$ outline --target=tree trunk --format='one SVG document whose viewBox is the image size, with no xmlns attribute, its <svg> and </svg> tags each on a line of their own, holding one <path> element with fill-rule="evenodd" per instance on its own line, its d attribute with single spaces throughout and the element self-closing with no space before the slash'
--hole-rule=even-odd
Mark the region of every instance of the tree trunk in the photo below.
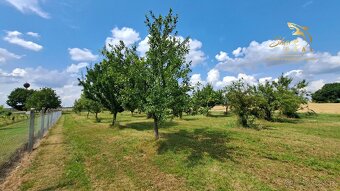
<svg viewBox="0 0 340 191">
<path fill-rule="evenodd" d="M 179 113 L 179 118 L 182 119 L 182 112 Z"/>
<path fill-rule="evenodd" d="M 131 111 L 131 116 L 133 116 L 133 111 Z"/>
<path fill-rule="evenodd" d="M 228 114 L 228 105 L 224 106 L 226 107 L 225 114 Z"/>
<path fill-rule="evenodd" d="M 117 113 L 118 112 L 114 112 L 113 115 L 112 127 L 113 126 L 114 126 L 116 121 Z"/>
<path fill-rule="evenodd" d="M 95 113 L 95 117 L 97 122 L 98 122 L 98 113 Z"/>
<path fill-rule="evenodd" d="M 88 110 L 87 117 L 88 119 L 89 117 L 89 112 Z"/>
<path fill-rule="evenodd" d="M 158 126 L 158 121 L 156 116 L 154 116 L 154 132 L 156 141 L 158 138 L 159 140 Z"/>
</svg>

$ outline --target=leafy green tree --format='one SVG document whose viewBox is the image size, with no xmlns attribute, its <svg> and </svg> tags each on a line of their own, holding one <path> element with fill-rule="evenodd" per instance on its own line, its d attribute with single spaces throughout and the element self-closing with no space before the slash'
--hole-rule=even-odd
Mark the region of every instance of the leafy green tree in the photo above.
<svg viewBox="0 0 340 191">
<path fill-rule="evenodd" d="M 124 68 L 124 50 L 126 49 L 124 43 L 120 41 L 120 45 L 112 46 L 110 50 L 104 48 L 102 52 L 104 58 L 100 63 L 95 64 L 93 68 L 87 68 L 87 73 L 84 79 L 79 79 L 80 85 L 83 86 L 83 92 L 85 96 L 90 99 L 98 102 L 105 108 L 110 111 L 113 115 L 112 125 L 114 125 L 117 117 L 117 113 L 125 111 L 124 110 L 121 97 L 124 86 L 124 82 L 125 70 L 121 70 Z"/>
<path fill-rule="evenodd" d="M 28 99 L 26 105 L 27 108 L 34 108 L 37 110 L 42 110 L 44 107 L 44 111 L 45 111 L 49 109 L 55 109 L 61 107 L 61 102 L 60 98 L 53 89 L 49 88 L 42 88 L 42 89 L 34 91 L 34 92 Z"/>
<path fill-rule="evenodd" d="M 194 110 L 195 112 L 199 112 L 205 115 L 207 115 L 209 114 L 209 110 L 216 105 L 221 104 L 222 104 L 223 98 L 222 91 L 216 91 L 214 90 L 212 85 L 211 84 L 207 84 L 207 85 L 200 89 L 200 88 L 198 85 L 196 88 L 193 92 L 193 98 Z"/>
<path fill-rule="evenodd" d="M 76 113 L 81 114 L 81 113 L 84 109 L 84 106 L 80 99 L 78 99 L 74 101 L 73 107 L 73 111 Z"/>
<path fill-rule="evenodd" d="M 257 100 L 255 98 L 254 93 L 254 88 L 246 84 L 243 80 L 239 80 L 239 81 L 232 82 L 232 84 L 226 87 L 227 94 L 226 95 L 229 102 L 229 105 L 233 108 L 233 112 L 238 116 L 239 122 L 243 127 L 250 127 L 254 126 L 254 121 L 256 117 L 255 113 L 259 113 L 256 110 L 257 106 L 256 108 Z"/>
<path fill-rule="evenodd" d="M 8 97 L 7 104 L 8 105 L 17 110 L 22 111 L 26 109 L 26 102 L 30 96 L 34 93 L 34 90 L 29 90 L 25 88 L 17 88 L 13 90 Z"/>
<path fill-rule="evenodd" d="M 321 103 L 339 103 L 340 101 L 340 83 L 329 83 L 331 84 L 326 84 L 319 90 L 312 94 L 312 99 L 314 102 Z"/>
<path fill-rule="evenodd" d="M 121 70 L 124 71 L 122 76 L 122 80 L 124 84 L 123 88 L 121 92 L 120 100 L 125 110 L 130 111 L 132 115 L 135 110 L 138 109 L 141 111 L 144 111 L 143 106 L 144 101 L 145 103 L 145 98 L 144 93 L 146 89 L 144 76 L 145 78 L 144 60 L 138 57 L 135 46 L 130 48 L 126 48 L 124 54 L 124 64 Z"/>
<path fill-rule="evenodd" d="M 258 102 L 257 104 L 258 108 L 257 112 L 255 115 L 262 118 L 262 116 L 265 120 L 272 121 L 273 119 L 273 114 L 275 110 L 279 109 L 279 103 L 278 96 L 280 96 L 276 90 L 272 82 L 267 81 L 263 84 L 261 84 L 261 83 L 256 86 L 254 86 L 254 96 L 257 98 Z"/>
<path fill-rule="evenodd" d="M 307 84 L 305 80 L 303 80 L 294 85 L 292 85 L 293 78 L 291 78 L 287 76 L 282 75 L 278 78 L 277 82 L 273 80 L 273 85 L 275 88 L 277 92 L 278 109 L 280 110 L 282 114 L 286 115 L 288 117 L 298 117 L 297 111 L 299 110 L 302 104 L 306 104 L 307 103 L 307 99 L 305 87 L 307 86 Z"/>
<path fill-rule="evenodd" d="M 146 54 L 145 68 L 146 89 L 145 93 L 146 97 L 146 101 L 144 105 L 145 111 L 150 115 L 151 115 L 154 121 L 154 130 L 155 138 L 159 139 L 158 128 L 160 123 L 166 119 L 166 117 L 174 105 L 171 105 L 176 98 L 174 95 L 178 94 L 177 90 L 180 88 L 183 92 L 187 91 L 187 86 L 189 86 L 189 79 L 188 74 L 190 71 L 190 63 L 186 63 L 185 57 L 188 53 L 188 38 L 181 40 L 177 37 L 178 33 L 175 30 L 178 20 L 178 15 L 174 16 L 171 9 L 166 17 L 160 16 L 156 17 L 151 11 L 146 17 L 146 21 L 145 21 L 149 34 L 149 39 L 148 43 L 150 47 Z M 183 97 L 184 93 L 178 93 Z"/>
</svg>

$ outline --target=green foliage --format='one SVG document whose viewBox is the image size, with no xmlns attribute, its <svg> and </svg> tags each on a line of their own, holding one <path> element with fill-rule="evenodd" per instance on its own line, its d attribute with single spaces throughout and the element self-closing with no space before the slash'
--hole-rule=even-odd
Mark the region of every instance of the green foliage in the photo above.
<svg viewBox="0 0 340 191">
<path fill-rule="evenodd" d="M 294 85 L 291 84 L 293 80 L 292 78 L 285 76 L 281 75 L 278 79 L 277 82 L 272 82 L 276 92 L 278 104 L 278 108 L 282 114 L 286 115 L 288 117 L 298 117 L 297 111 L 298 111 L 302 104 L 306 104 L 307 102 L 305 87 L 307 86 L 307 84 L 305 80 L 303 80 Z"/>
<path fill-rule="evenodd" d="M 321 103 L 339 103 L 340 101 L 340 83 L 329 83 L 331 84 L 326 84 L 319 90 L 312 94 L 312 99 L 314 102 Z"/>
<path fill-rule="evenodd" d="M 37 110 L 41 110 L 44 108 L 45 112 L 48 109 L 55 109 L 61 107 L 61 102 L 60 98 L 53 89 L 49 88 L 42 88 L 42 89 L 34 91 L 34 92 L 27 100 L 26 107 L 29 108 L 34 108 Z"/>
<path fill-rule="evenodd" d="M 108 50 L 104 48 L 102 52 L 104 58 L 100 63 L 95 64 L 93 68 L 87 68 L 87 73 L 85 79 L 79 80 L 80 83 L 83 87 L 83 92 L 86 97 L 99 103 L 105 108 L 110 111 L 113 115 L 112 125 L 114 125 L 116 120 L 117 113 L 124 111 L 122 100 L 122 91 L 124 87 L 125 72 L 124 68 L 125 68 L 124 54 L 124 50 L 126 50 L 124 43 L 121 41 L 119 45 L 113 46 L 111 44 L 111 49 Z"/>
<path fill-rule="evenodd" d="M 293 79 L 289 77 L 281 75 L 277 81 L 268 82 L 268 81 L 263 84 L 260 84 L 252 86 L 247 85 L 243 80 L 239 80 L 226 88 L 227 92 L 227 96 L 228 101 L 234 112 L 238 115 L 239 119 L 241 125 L 245 127 L 250 127 L 255 125 L 253 121 L 257 118 L 262 118 L 268 121 L 272 121 L 274 112 L 278 110 L 283 114 L 288 117 L 298 117 L 297 112 L 301 106 L 303 104 L 307 103 L 306 93 L 305 88 L 307 84 L 305 80 L 301 81 L 294 85 L 291 84 Z"/>
<path fill-rule="evenodd" d="M 174 16 L 171 9 L 166 17 L 160 16 L 156 17 L 151 11 L 146 17 L 146 21 L 145 21 L 149 34 L 149 49 L 146 53 L 145 70 L 145 77 L 146 89 L 145 94 L 146 98 L 144 107 L 146 112 L 150 114 L 154 120 L 154 129 L 156 140 L 158 137 L 158 125 L 165 120 L 170 111 L 174 109 L 175 114 L 184 110 L 179 105 L 184 102 L 189 86 L 189 79 L 188 74 L 190 71 L 190 63 L 186 63 L 185 57 L 188 53 L 188 38 L 182 40 L 178 38 L 178 34 L 175 30 L 178 20 L 178 15 Z M 182 100 L 178 103 L 176 102 L 179 98 Z"/>
<path fill-rule="evenodd" d="M 197 113 L 197 112 L 202 114 L 207 115 L 209 114 L 209 110 L 216 105 L 221 104 L 225 102 L 222 90 L 214 91 L 212 84 L 208 84 L 202 88 L 198 86 L 194 89 L 192 97 L 193 109 L 193 113 Z"/>
<path fill-rule="evenodd" d="M 259 113 L 256 109 L 256 104 L 258 103 L 255 99 L 254 92 L 254 88 L 245 83 L 244 83 L 243 79 L 238 81 L 234 82 L 226 88 L 227 92 L 227 98 L 229 101 L 230 106 L 233 108 L 233 112 L 238 116 L 239 123 L 244 127 L 250 127 L 254 126 L 254 121 L 257 113 Z"/>
<path fill-rule="evenodd" d="M 34 93 L 34 90 L 30 90 L 23 88 L 17 88 L 13 90 L 8 97 L 7 104 L 8 105 L 17 110 L 22 111 L 26 109 L 27 109 L 26 104 L 26 102 L 30 96 Z"/>
<path fill-rule="evenodd" d="M 87 114 L 87 118 L 89 117 L 89 113 L 93 113 L 95 114 L 96 120 L 98 122 L 100 121 L 97 114 L 101 112 L 103 107 L 102 106 L 99 102 L 86 98 L 84 94 L 82 94 L 80 98 L 81 99 L 75 100 L 74 104 L 73 109 L 75 113 L 79 113 L 79 114 L 84 110 L 86 110 L 88 112 Z"/>
</svg>

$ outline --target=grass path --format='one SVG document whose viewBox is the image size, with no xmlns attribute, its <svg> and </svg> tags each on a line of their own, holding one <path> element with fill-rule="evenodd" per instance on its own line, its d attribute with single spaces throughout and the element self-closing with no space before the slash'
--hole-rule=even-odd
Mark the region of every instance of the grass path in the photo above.
<svg viewBox="0 0 340 191">
<path fill-rule="evenodd" d="M 58 187 L 60 181 L 59 181 L 62 176 L 64 163 L 67 155 L 65 150 L 65 146 L 63 140 L 63 128 L 64 118 L 62 117 L 55 127 L 51 129 L 48 135 L 40 144 L 40 146 L 29 155 L 24 157 L 18 169 L 14 171 L 0 189 L 1 190 L 55 190 L 54 188 Z"/>
</svg>

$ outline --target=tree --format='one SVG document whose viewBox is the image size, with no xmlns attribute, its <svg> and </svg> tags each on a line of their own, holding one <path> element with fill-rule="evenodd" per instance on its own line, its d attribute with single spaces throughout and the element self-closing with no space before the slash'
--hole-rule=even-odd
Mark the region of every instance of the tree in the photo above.
<svg viewBox="0 0 340 191">
<path fill-rule="evenodd" d="M 146 89 L 145 83 L 145 79 L 144 60 L 138 57 L 135 45 L 130 48 L 126 48 L 124 54 L 124 64 L 122 68 L 124 75 L 122 75 L 122 80 L 124 84 L 123 88 L 121 92 L 120 100 L 125 110 L 130 111 L 132 115 L 135 110 L 138 109 L 141 111 L 144 111 L 143 106 L 144 101 L 145 103 L 145 98 L 144 93 Z"/>
<path fill-rule="evenodd" d="M 340 83 L 329 83 L 331 84 L 326 84 L 319 90 L 312 94 L 312 99 L 314 102 L 321 103 L 339 103 L 340 101 Z"/>
<path fill-rule="evenodd" d="M 149 35 L 149 39 L 148 43 L 150 47 L 146 54 L 145 68 L 146 89 L 145 93 L 146 97 L 145 107 L 145 111 L 152 116 L 154 123 L 154 129 L 155 139 L 159 138 L 158 128 L 160 123 L 165 120 L 167 115 L 172 108 L 171 104 L 176 98 L 175 96 L 179 87 L 182 92 L 186 92 L 189 85 L 188 73 L 190 72 L 190 62 L 186 63 L 185 57 L 188 53 L 188 38 L 182 40 L 178 37 L 178 33 L 175 30 L 178 20 L 178 15 L 174 16 L 171 9 L 166 17 L 160 16 L 156 17 L 151 11 L 146 17 L 145 23 L 148 29 Z M 185 93 L 179 93 L 181 97 Z"/>
<path fill-rule="evenodd" d="M 23 88 L 17 88 L 13 90 L 8 97 L 7 104 L 8 105 L 17 110 L 22 111 L 29 108 L 26 107 L 26 102 L 29 97 L 34 93 L 34 90 L 30 90 Z"/>
<path fill-rule="evenodd" d="M 121 41 L 119 45 L 113 46 L 109 49 L 104 48 L 102 52 L 104 58 L 100 63 L 95 64 L 93 68 L 87 68 L 87 73 L 84 79 L 78 79 L 81 86 L 83 86 L 83 92 L 85 96 L 90 99 L 98 102 L 105 108 L 110 111 L 113 115 L 112 126 L 115 124 L 117 113 L 125 111 L 124 110 L 121 97 L 124 86 L 124 81 L 125 71 L 121 69 L 124 68 L 124 50 L 126 50 L 124 43 Z"/>
<path fill-rule="evenodd" d="M 36 91 L 28 98 L 26 105 L 27 108 L 34 108 L 37 110 L 42 110 L 44 107 L 44 112 L 49 109 L 55 109 L 61 107 L 61 102 L 60 98 L 53 89 L 46 87 Z"/>
<path fill-rule="evenodd" d="M 278 97 L 279 95 L 274 86 L 272 82 L 267 81 L 263 84 L 260 83 L 256 86 L 254 86 L 254 91 L 255 95 L 257 98 L 258 102 L 257 104 L 259 108 L 258 109 L 256 115 L 258 117 L 262 117 L 266 120 L 271 121 L 273 120 L 273 114 L 275 110 L 279 109 L 279 102 Z"/>
<path fill-rule="evenodd" d="M 84 106 L 80 99 L 79 99 L 75 100 L 75 101 L 73 105 L 73 111 L 76 113 L 82 114 L 80 113 L 84 110 Z"/>
<path fill-rule="evenodd" d="M 254 125 L 254 121 L 256 117 L 255 113 L 259 113 L 256 111 L 257 107 L 256 106 L 257 102 L 256 98 L 254 95 L 254 88 L 245 83 L 243 80 L 237 80 L 239 81 L 232 82 L 232 84 L 226 87 L 227 94 L 226 95 L 229 102 L 229 105 L 233 108 L 233 112 L 238 116 L 239 122 L 243 127 L 251 127 Z"/>
<path fill-rule="evenodd" d="M 200 88 L 201 87 L 197 86 L 193 93 L 193 97 L 194 111 L 197 112 L 197 111 L 205 115 L 207 115 L 209 114 L 209 110 L 216 105 L 221 104 L 222 104 L 222 91 L 216 91 L 214 90 L 212 85 L 211 84 L 207 84 L 207 85 L 200 89 Z"/>
<path fill-rule="evenodd" d="M 299 82 L 294 85 L 291 84 L 293 80 L 294 79 L 287 76 L 282 75 L 278 78 L 277 82 L 273 80 L 273 85 L 275 88 L 277 92 L 278 109 L 280 110 L 282 114 L 286 115 L 288 117 L 298 117 L 297 111 L 298 111 L 302 104 L 306 104 L 307 103 L 307 99 L 305 87 L 307 86 L 307 84 L 305 80 L 303 80 Z"/>
</svg>

